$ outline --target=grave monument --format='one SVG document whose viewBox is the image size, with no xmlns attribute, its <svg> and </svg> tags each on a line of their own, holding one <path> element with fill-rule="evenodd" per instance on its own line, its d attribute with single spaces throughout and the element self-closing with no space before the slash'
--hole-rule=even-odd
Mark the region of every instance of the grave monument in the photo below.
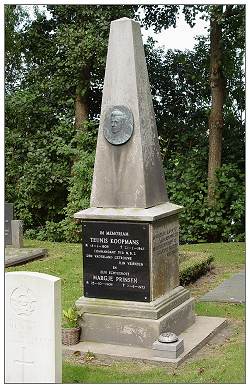
<svg viewBox="0 0 250 388">
<path fill-rule="evenodd" d="M 12 243 L 12 232 L 11 225 L 13 218 L 13 213 L 14 215 L 13 208 L 13 203 L 9 203 L 5 202 L 5 206 L 4 217 L 5 217 L 4 224 L 4 242 L 5 246 L 7 245 L 11 245 Z"/>
<path fill-rule="evenodd" d="M 59 278 L 46 274 L 31 272 L 19 272 L 5 273 L 5 383 L 61 383 L 62 377 L 62 357 L 61 334 L 61 281 Z"/>
<path fill-rule="evenodd" d="M 4 239 L 5 253 L 4 262 L 5 267 L 8 267 L 21 264 L 35 259 L 38 259 L 44 256 L 47 256 L 47 249 L 33 248 L 25 248 L 23 241 L 23 221 L 14 219 L 14 208 L 13 203 L 9 203 L 5 202 Z"/>
<path fill-rule="evenodd" d="M 4 240 L 4 245 L 6 246 L 8 245 L 13 247 L 14 248 L 22 248 L 23 246 L 23 222 L 20 220 L 14 220 L 14 212 L 13 203 L 9 203 L 5 202 L 5 209 Z"/>
<path fill-rule="evenodd" d="M 129 345 L 151 348 L 161 333 L 170 331 L 178 335 L 192 325 L 195 321 L 194 302 L 188 291 L 179 285 L 178 245 L 179 241 L 179 228 L 178 215 L 182 207 L 169 202 L 167 194 L 148 76 L 139 23 L 127 18 L 114 20 L 111 24 L 98 137 L 91 198 L 91 208 L 77 212 L 74 216 L 82 225 L 83 231 L 84 295 L 75 303 L 83 315 L 81 340 L 120 345 Z"/>
</svg>

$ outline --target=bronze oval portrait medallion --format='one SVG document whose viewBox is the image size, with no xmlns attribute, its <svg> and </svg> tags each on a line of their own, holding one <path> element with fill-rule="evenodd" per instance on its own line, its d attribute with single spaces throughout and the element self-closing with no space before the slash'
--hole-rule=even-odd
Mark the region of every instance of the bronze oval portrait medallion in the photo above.
<svg viewBox="0 0 250 388">
<path fill-rule="evenodd" d="M 106 140 L 113 145 L 121 145 L 127 142 L 131 138 L 133 131 L 134 124 L 133 119 L 133 115 L 131 111 L 128 107 L 121 105 L 111 107 L 107 110 L 105 115 L 103 129 Z"/>
</svg>

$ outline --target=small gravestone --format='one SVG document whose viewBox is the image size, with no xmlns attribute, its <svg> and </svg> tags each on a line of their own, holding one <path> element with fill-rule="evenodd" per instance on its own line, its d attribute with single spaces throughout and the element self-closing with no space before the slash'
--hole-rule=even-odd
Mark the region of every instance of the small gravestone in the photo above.
<svg viewBox="0 0 250 388">
<path fill-rule="evenodd" d="M 22 248 L 23 246 L 23 222 L 20 220 L 14 220 L 14 214 L 13 205 L 14 204 L 5 202 L 5 223 L 4 236 L 5 246 L 8 245 L 12 245 L 13 248 Z"/>
<path fill-rule="evenodd" d="M 5 213 L 4 218 L 5 216 L 4 231 L 4 241 L 5 245 L 11 245 L 12 243 L 12 235 L 11 222 L 13 219 L 13 205 L 14 204 L 5 202 Z"/>
<path fill-rule="evenodd" d="M 22 248 L 23 246 L 23 222 L 20 220 L 12 220 L 11 223 L 12 244 L 12 247 L 15 248 Z"/>
<path fill-rule="evenodd" d="M 47 250 L 38 248 L 24 248 L 23 237 L 23 221 L 13 219 L 14 212 L 12 203 L 5 203 L 5 225 L 4 232 L 5 254 L 5 267 L 7 267 L 21 264 L 35 259 L 39 259 L 47 255 Z"/>
<path fill-rule="evenodd" d="M 61 281 L 59 278 L 46 274 L 31 272 L 14 272 L 5 274 L 5 383 L 61 383 L 62 365 L 61 336 Z"/>
</svg>

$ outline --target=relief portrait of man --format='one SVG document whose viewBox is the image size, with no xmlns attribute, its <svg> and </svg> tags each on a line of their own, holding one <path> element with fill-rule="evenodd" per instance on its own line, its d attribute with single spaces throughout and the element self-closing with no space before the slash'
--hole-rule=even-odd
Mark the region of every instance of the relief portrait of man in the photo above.
<svg viewBox="0 0 250 388">
<path fill-rule="evenodd" d="M 107 110 L 105 116 L 103 129 L 104 131 L 104 135 L 107 141 L 113 145 L 121 145 L 127 142 L 131 138 L 133 131 L 133 117 L 132 113 L 128 107 L 124 106 L 113 106 Z"/>
</svg>

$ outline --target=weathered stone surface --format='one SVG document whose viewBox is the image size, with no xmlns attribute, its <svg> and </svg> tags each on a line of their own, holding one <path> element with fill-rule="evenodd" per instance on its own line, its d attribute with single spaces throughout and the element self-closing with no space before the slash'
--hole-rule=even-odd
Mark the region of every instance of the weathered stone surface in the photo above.
<svg viewBox="0 0 250 388">
<path fill-rule="evenodd" d="M 156 126 L 143 46 L 139 23 L 126 18 L 122 18 L 111 23 L 108 51 L 104 84 L 101 114 L 91 197 L 91 207 L 136 208 L 148 208 L 168 201 Z M 132 136 L 125 144 L 113 145 L 106 139 L 103 132 L 106 114 L 114 106 L 125 106 L 132 112 L 134 120 L 134 128 Z"/>
<path fill-rule="evenodd" d="M 129 345 L 151 348 L 153 343 L 159 336 L 162 332 L 169 331 L 173 331 L 178 335 L 194 323 L 195 319 L 194 310 L 194 298 L 189 298 L 188 300 L 158 319 L 151 319 L 128 317 L 87 313 L 84 314 L 80 323 L 82 328 L 81 335 L 81 341 L 87 341 L 102 342 L 107 343 Z"/>
<path fill-rule="evenodd" d="M 15 248 L 22 248 L 23 246 L 23 222 L 20 220 L 12 220 L 11 222 L 12 240 L 12 246 Z"/>
<path fill-rule="evenodd" d="M 62 364 L 61 345 L 61 280 L 56 277 L 40 273 L 28 272 L 21 272 L 6 273 L 5 278 L 5 375 L 6 383 L 61 383 Z"/>
</svg>

